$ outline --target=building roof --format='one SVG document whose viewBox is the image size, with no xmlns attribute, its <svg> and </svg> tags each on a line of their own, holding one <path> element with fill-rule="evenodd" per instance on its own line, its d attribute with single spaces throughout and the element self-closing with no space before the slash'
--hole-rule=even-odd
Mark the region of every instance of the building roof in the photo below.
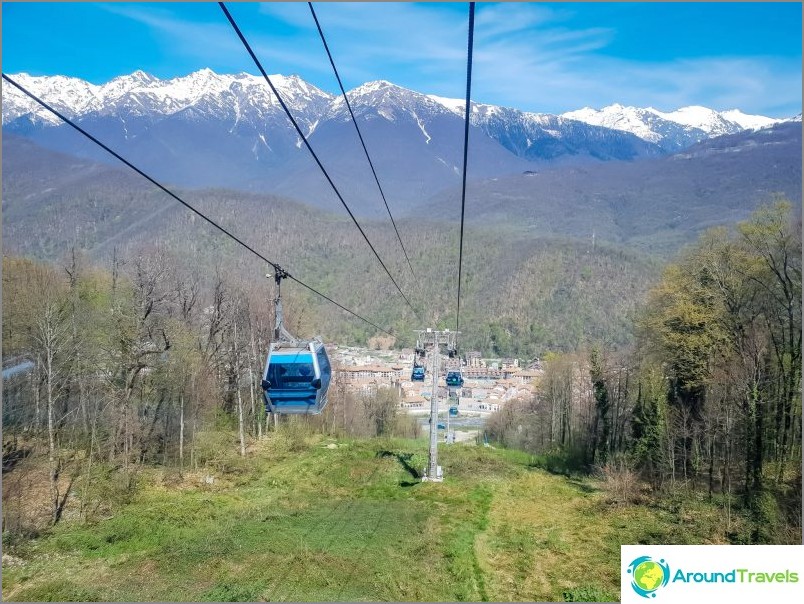
<svg viewBox="0 0 804 604">
<path fill-rule="evenodd" d="M 346 372 L 393 372 L 394 369 L 390 367 L 377 365 L 358 365 L 356 366 L 349 366 L 343 367 L 339 370 Z"/>
<path fill-rule="evenodd" d="M 412 395 L 414 396 L 409 396 L 404 398 L 402 402 L 407 404 L 412 403 L 422 403 L 427 402 L 426 399 L 421 396 L 417 395 Z"/>
<path fill-rule="evenodd" d="M 541 371 L 530 369 L 526 369 L 528 370 L 523 370 L 513 374 L 512 373 L 512 377 L 519 377 L 530 378 L 539 377 L 543 375 L 543 371 Z"/>
</svg>

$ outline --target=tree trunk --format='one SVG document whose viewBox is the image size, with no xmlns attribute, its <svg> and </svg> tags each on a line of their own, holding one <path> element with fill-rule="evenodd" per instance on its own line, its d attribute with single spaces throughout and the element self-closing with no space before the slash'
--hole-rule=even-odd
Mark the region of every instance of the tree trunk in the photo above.
<svg viewBox="0 0 804 604">
<path fill-rule="evenodd" d="M 50 488 L 52 508 L 52 522 L 54 525 L 58 521 L 59 509 L 59 499 L 60 499 L 58 486 L 59 472 L 59 464 L 58 455 L 56 449 L 56 438 L 54 420 L 54 405 L 55 403 L 53 389 L 53 357 L 52 340 L 46 351 L 46 383 L 47 405 L 48 441 L 48 458 L 50 469 Z"/>
<path fill-rule="evenodd" d="M 180 418 L 179 422 L 180 426 L 179 439 L 179 450 L 180 472 L 183 472 L 184 464 L 184 431 L 185 425 L 184 418 L 185 410 L 184 397 L 184 393 L 180 397 Z"/>
<path fill-rule="evenodd" d="M 129 401 L 128 390 L 125 395 L 123 409 L 123 440 L 124 462 L 124 468 L 126 472 L 128 472 L 129 450 L 129 432 L 128 409 Z"/>
<path fill-rule="evenodd" d="M 235 318 L 234 323 L 234 345 L 233 350 L 234 354 L 235 376 L 235 384 L 237 399 L 239 431 L 240 445 L 240 451 L 241 457 L 245 457 L 246 453 L 245 446 L 244 413 L 240 384 L 240 357 L 239 344 L 237 334 L 237 321 Z"/>
<path fill-rule="evenodd" d="M 34 425 L 32 431 L 34 435 L 38 434 L 41 426 L 41 415 L 40 368 L 40 363 L 37 357 L 35 372 L 34 373 L 35 377 L 33 381 L 34 384 L 33 389 L 35 408 Z"/>
<path fill-rule="evenodd" d="M 97 417 L 97 403 L 95 409 L 91 423 L 90 444 L 88 454 L 88 460 L 83 491 L 81 498 L 81 505 L 79 515 L 86 523 L 86 509 L 87 493 L 91 479 L 91 475 L 96 433 Z"/>
<path fill-rule="evenodd" d="M 715 448 L 715 435 L 710 433 L 709 438 L 709 479 L 708 492 L 709 500 L 712 500 L 714 485 L 714 470 Z"/>
<path fill-rule="evenodd" d="M 257 386 L 255 379 L 254 365 L 257 362 L 256 347 L 253 324 L 252 322 L 250 335 L 251 351 L 251 356 L 249 364 L 249 377 L 251 404 L 251 410 L 254 423 L 256 427 L 256 431 L 258 439 L 262 440 L 263 436 L 261 417 L 261 414 L 256 411 L 255 406 L 255 393 Z"/>
<path fill-rule="evenodd" d="M 755 439 L 752 463 L 752 488 L 755 493 L 759 493 L 762 489 L 762 479 L 764 448 L 763 438 L 764 422 L 764 406 L 759 389 L 758 384 L 755 384 L 753 393 L 755 412 L 755 426 L 754 435 Z"/>
<path fill-rule="evenodd" d="M 250 404 L 250 410 L 252 419 L 255 425 L 256 429 L 252 434 L 256 434 L 258 438 L 262 438 L 261 429 L 261 423 L 257 415 L 255 401 L 255 397 L 254 393 L 255 387 L 253 373 L 253 369 L 249 364 L 249 382 Z"/>
<path fill-rule="evenodd" d="M 246 453 L 245 442 L 244 417 L 243 408 L 243 403 L 239 386 L 237 389 L 238 412 L 239 426 L 240 450 L 241 457 L 245 457 Z"/>
<path fill-rule="evenodd" d="M 194 469 L 192 470 L 197 470 L 197 459 L 195 455 L 195 438 L 197 430 L 197 410 L 193 417 L 193 421 L 191 439 L 190 462 L 190 466 Z"/>
</svg>

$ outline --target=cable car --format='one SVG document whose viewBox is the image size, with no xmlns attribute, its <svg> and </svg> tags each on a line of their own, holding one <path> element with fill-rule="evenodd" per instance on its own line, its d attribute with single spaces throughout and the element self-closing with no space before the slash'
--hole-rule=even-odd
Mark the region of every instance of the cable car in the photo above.
<svg viewBox="0 0 804 604">
<path fill-rule="evenodd" d="M 288 414 L 319 414 L 327 404 L 327 391 L 331 378 L 331 367 L 323 343 L 319 339 L 308 342 L 275 342 L 271 344 L 262 382 L 266 411 L 273 413 Z"/>
<path fill-rule="evenodd" d="M 448 371 L 446 378 L 446 382 L 447 386 L 458 387 L 462 387 L 464 383 L 464 380 L 460 372 L 461 371 Z"/>
<path fill-rule="evenodd" d="M 425 368 L 421 366 L 414 366 L 412 371 L 411 378 L 412 381 L 424 381 L 425 377 Z"/>
<path fill-rule="evenodd" d="M 275 341 L 271 343 L 261 383 L 263 390 L 266 412 L 281 414 L 319 414 L 328 403 L 327 392 L 332 376 L 332 369 L 323 343 L 320 338 L 309 340 L 300 340 L 291 335 L 284 327 L 281 294 L 281 280 L 290 276 L 280 267 L 274 264 L 277 293 L 275 300 L 276 321 L 274 333 Z"/>
</svg>

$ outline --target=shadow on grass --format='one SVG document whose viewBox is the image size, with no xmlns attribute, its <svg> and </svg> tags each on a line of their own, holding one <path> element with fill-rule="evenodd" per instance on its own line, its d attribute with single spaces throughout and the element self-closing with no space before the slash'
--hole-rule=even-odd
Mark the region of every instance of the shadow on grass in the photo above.
<svg viewBox="0 0 804 604">
<path fill-rule="evenodd" d="M 601 489 L 579 479 L 572 477 L 567 477 L 567 483 L 582 492 L 588 494 L 600 492 Z"/>
<path fill-rule="evenodd" d="M 547 452 L 532 456 L 528 468 L 537 468 L 548 472 L 554 475 L 561 475 L 572 481 L 577 481 L 589 475 L 591 469 L 586 462 L 583 450 L 576 448 L 571 448 L 564 450 L 560 449 Z"/>
<path fill-rule="evenodd" d="M 397 459 L 397 460 L 415 481 L 419 481 L 421 477 L 417 470 L 411 465 L 410 461 L 413 457 L 413 453 L 396 453 L 386 450 L 377 451 L 376 457 L 380 458 L 393 457 Z M 420 483 L 417 482 L 402 481 L 398 484 L 403 487 L 409 487 Z"/>
</svg>

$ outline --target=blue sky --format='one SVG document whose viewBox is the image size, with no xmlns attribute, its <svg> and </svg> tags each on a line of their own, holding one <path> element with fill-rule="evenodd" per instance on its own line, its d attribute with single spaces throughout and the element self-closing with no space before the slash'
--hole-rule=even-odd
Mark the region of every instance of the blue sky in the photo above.
<svg viewBox="0 0 804 604">
<path fill-rule="evenodd" d="M 801 3 L 477 3 L 473 100 L 554 114 L 587 106 L 599 108 L 612 103 L 654 107 L 667 111 L 686 105 L 704 105 L 719 110 L 736 108 L 773 117 L 785 117 L 801 113 L 802 63 Z M 220 73 L 257 72 L 216 3 L 4 3 L 2 7 L 3 72 L 76 76 L 97 83 L 140 69 L 162 78 L 184 75 L 207 66 Z M 369 80 L 384 79 L 426 93 L 458 98 L 464 96 L 467 3 L 321 3 L 314 4 L 347 90 Z M 230 9 L 269 73 L 295 74 L 331 93 L 338 89 L 305 1 L 266 3 L 229 3 Z"/>
</svg>

